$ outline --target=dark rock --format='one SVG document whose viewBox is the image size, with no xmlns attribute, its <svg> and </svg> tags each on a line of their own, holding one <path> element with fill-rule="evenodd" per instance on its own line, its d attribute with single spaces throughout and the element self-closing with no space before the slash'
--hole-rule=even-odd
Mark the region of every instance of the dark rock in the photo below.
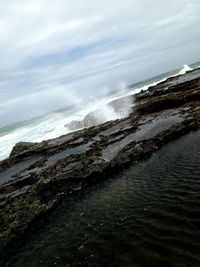
<svg viewBox="0 0 200 267">
<path fill-rule="evenodd" d="M 53 209 L 58 205 L 63 198 L 71 198 L 75 192 L 80 190 L 90 184 L 109 176 L 136 161 L 145 159 L 166 143 L 179 137 L 191 131 L 200 129 L 200 70 L 198 69 L 185 74 L 171 78 L 151 88 L 147 91 L 136 95 L 135 99 L 131 96 L 121 100 L 114 101 L 107 106 L 114 112 L 122 113 L 135 107 L 127 117 L 121 119 L 105 122 L 105 118 L 99 110 L 87 115 L 83 122 L 71 122 L 72 129 L 94 126 L 63 136 L 36 144 L 23 142 L 18 144 L 14 147 L 10 158 L 0 162 L 0 182 L 3 181 L 0 187 L 0 206 L 1 210 L 0 217 L 0 251 L 3 255 L 12 244 L 16 245 L 15 241 L 20 240 L 22 236 L 30 227 L 34 225 L 37 219 L 45 217 Z M 96 123 L 104 123 L 95 127 Z"/>
<path fill-rule="evenodd" d="M 10 157 L 15 156 L 16 156 L 22 152 L 23 152 L 28 149 L 34 145 L 35 145 L 35 143 L 29 142 L 18 142 L 13 148 L 10 154 Z"/>
</svg>

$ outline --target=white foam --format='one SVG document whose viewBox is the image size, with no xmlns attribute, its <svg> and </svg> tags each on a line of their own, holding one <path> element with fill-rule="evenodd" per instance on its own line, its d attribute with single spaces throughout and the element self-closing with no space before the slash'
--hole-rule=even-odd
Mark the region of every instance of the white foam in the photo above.
<svg viewBox="0 0 200 267">
<path fill-rule="evenodd" d="M 139 88 L 135 89 L 133 89 L 135 90 L 127 94 L 130 95 L 140 93 L 142 91 L 148 90 L 149 87 L 154 86 L 155 86 L 160 83 L 165 81 L 170 77 L 174 77 L 185 74 L 188 71 L 190 71 L 194 69 L 188 66 L 189 65 L 184 64 L 182 69 L 176 74 L 172 75 L 170 75 L 167 77 L 158 81 L 151 83 Z"/>
<path fill-rule="evenodd" d="M 120 95 L 116 96 L 112 96 L 106 97 L 102 99 L 95 99 L 87 103 L 77 105 L 76 109 L 72 114 L 66 115 L 63 113 L 53 113 L 46 116 L 40 121 L 33 125 L 30 121 L 30 125 L 18 128 L 12 132 L 7 134 L 0 137 L 0 160 L 2 160 L 7 157 L 8 157 L 13 147 L 16 143 L 20 141 L 39 142 L 43 140 L 52 139 L 69 132 L 65 125 L 69 123 L 74 120 L 82 121 L 87 114 L 96 110 L 101 110 L 101 118 L 96 119 L 103 122 L 122 118 L 128 116 L 130 112 L 132 103 L 130 103 L 131 99 L 127 98 L 121 102 L 123 106 L 127 107 L 123 109 L 123 113 L 117 112 L 108 104 L 113 101 L 119 99 L 125 96 L 133 95 L 142 91 L 143 90 L 148 90 L 149 86 L 154 86 L 161 82 L 167 80 L 167 78 L 184 74 L 188 71 L 193 70 L 188 65 L 184 65 L 183 67 L 177 74 L 169 76 L 165 78 L 155 82 L 147 84 L 141 87 L 135 88 L 131 91 L 127 92 L 127 88 L 121 89 L 120 91 Z"/>
<path fill-rule="evenodd" d="M 176 75 L 182 75 L 186 73 L 188 71 L 194 70 L 186 64 L 184 64 L 182 70 Z"/>
</svg>

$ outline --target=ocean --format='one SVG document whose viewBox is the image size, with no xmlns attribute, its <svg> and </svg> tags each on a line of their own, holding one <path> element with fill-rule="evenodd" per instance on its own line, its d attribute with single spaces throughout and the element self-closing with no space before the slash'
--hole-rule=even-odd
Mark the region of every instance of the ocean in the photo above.
<svg viewBox="0 0 200 267">
<path fill-rule="evenodd" d="M 8 157 L 13 147 L 16 143 L 21 141 L 32 142 L 39 142 L 43 140 L 51 139 L 68 133 L 72 131 L 66 125 L 75 120 L 80 121 L 89 113 L 96 110 L 101 110 L 105 121 L 114 120 L 128 115 L 126 114 L 122 115 L 122 114 L 116 112 L 108 107 L 108 103 L 112 102 L 113 100 L 117 99 L 126 95 L 133 95 L 143 90 L 147 90 L 149 86 L 155 85 L 162 81 L 163 81 L 170 77 L 183 74 L 187 71 L 196 68 L 200 66 L 200 62 L 189 65 L 184 65 L 182 68 L 174 70 L 129 86 L 125 88 L 118 90 L 110 92 L 106 95 L 83 102 L 55 111 L 39 117 L 34 118 L 30 120 L 20 122 L 1 128 L 0 129 L 0 161 Z"/>
</svg>

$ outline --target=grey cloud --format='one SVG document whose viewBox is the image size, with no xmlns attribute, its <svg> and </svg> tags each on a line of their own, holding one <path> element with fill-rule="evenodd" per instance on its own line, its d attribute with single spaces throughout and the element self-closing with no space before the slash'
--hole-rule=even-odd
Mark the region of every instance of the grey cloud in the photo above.
<svg viewBox="0 0 200 267">
<path fill-rule="evenodd" d="M 150 1 L 140 0 L 109 1 L 103 0 L 83 0 L 77 1 L 61 0 L 57 1 L 51 0 L 37 0 L 33 1 L 21 0 L 0 0 L 0 33 L 1 37 L 0 44 L 0 108 L 0 126 L 19 120 L 35 116 L 66 105 L 79 100 L 83 97 L 87 98 L 118 87 L 122 82 L 129 83 L 135 82 L 174 68 L 180 67 L 184 63 L 191 63 L 199 60 L 200 42 L 199 32 L 200 18 L 200 2 L 196 0 L 191 1 L 187 0 L 167 1 L 154 0 Z"/>
</svg>

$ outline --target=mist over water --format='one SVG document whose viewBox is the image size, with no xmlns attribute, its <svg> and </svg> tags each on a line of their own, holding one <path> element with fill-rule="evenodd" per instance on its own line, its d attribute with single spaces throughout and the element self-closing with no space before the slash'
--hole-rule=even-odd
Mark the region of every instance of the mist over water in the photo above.
<svg viewBox="0 0 200 267">
<path fill-rule="evenodd" d="M 14 145 L 19 141 L 38 142 L 45 140 L 54 138 L 73 131 L 66 126 L 73 121 L 82 121 L 89 113 L 93 112 L 94 119 L 96 120 L 96 124 L 112 120 L 123 118 L 130 114 L 132 104 L 128 98 L 124 98 L 124 96 L 133 95 L 143 90 L 147 90 L 149 86 L 155 85 L 171 76 L 183 74 L 187 71 L 199 66 L 199 62 L 190 66 L 184 65 L 183 68 L 166 73 L 127 87 L 120 85 L 121 89 L 109 93 L 97 98 L 82 102 L 78 102 L 74 105 L 61 110 L 56 111 L 40 117 L 26 121 L 17 123 L 0 129 L 0 161 L 8 157 Z M 118 110 L 114 109 L 110 104 L 112 101 L 120 99 L 121 103 Z"/>
</svg>

